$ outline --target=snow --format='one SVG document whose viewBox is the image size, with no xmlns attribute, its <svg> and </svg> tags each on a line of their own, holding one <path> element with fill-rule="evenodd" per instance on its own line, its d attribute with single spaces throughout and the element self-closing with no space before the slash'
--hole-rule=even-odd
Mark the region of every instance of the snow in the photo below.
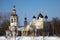
<svg viewBox="0 0 60 40">
<path fill-rule="evenodd" d="M 54 36 L 48 36 L 42 37 L 44 36 L 35 37 L 29 36 L 31 37 L 27 36 L 20 36 L 22 37 L 19 36 L 15 38 L 17 39 L 15 40 L 44 40 L 42 39 L 47 40 L 60 40 L 60 37 Z M 0 40 L 6 40 L 8 39 L 4 36 L 0 36 Z M 9 40 L 13 40 L 13 37 L 10 37 Z"/>
</svg>

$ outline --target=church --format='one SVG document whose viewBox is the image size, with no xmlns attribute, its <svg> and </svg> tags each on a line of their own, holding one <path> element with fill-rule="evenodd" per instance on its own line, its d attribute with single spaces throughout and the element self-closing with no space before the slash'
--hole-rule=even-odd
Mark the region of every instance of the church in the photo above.
<svg viewBox="0 0 60 40">
<path fill-rule="evenodd" d="M 18 15 L 16 13 L 16 9 L 14 4 L 10 17 L 10 25 L 8 30 L 6 30 L 6 36 L 37 36 L 44 35 L 44 16 L 40 13 L 39 12 L 38 17 L 33 16 L 32 18 L 34 19 L 28 23 L 27 22 L 27 18 L 25 16 L 24 21 L 25 19 L 24 23 L 24 27 L 20 27 L 19 29 L 18 24 Z M 48 18 L 46 14 L 45 18 L 47 19 Z"/>
</svg>

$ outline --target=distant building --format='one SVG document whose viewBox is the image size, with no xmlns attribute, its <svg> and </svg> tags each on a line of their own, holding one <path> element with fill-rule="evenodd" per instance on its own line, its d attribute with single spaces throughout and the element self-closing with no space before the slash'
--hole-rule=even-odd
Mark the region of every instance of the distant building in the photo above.
<svg viewBox="0 0 60 40">
<path fill-rule="evenodd" d="M 18 17 L 16 13 L 15 5 L 14 4 L 12 11 L 10 18 L 10 23 L 9 30 L 6 30 L 6 34 L 7 38 L 9 36 L 16 36 L 17 35 L 17 31 L 18 23 Z"/>
<path fill-rule="evenodd" d="M 43 15 L 40 13 L 37 18 L 37 20 L 35 16 L 33 16 L 33 20 L 30 22 L 28 22 L 30 23 L 26 25 L 26 22 L 25 23 L 26 27 L 24 27 L 24 28 L 20 30 L 23 37 L 24 36 L 39 36 L 40 34 L 41 28 L 43 31 L 43 25 L 44 27 L 43 20 Z M 24 19 L 26 20 L 26 18 Z"/>
<path fill-rule="evenodd" d="M 32 18 L 33 18 L 32 21 L 29 22 L 27 21 L 27 17 L 24 18 L 24 26 L 21 26 L 19 27 L 19 25 L 18 25 L 18 15 L 16 14 L 16 8 L 15 8 L 15 5 L 14 5 L 10 16 L 10 26 L 8 28 L 6 27 L 7 29 L 5 30 L 4 28 L 0 28 L 0 33 L 1 35 L 5 35 L 4 33 L 5 33 L 6 30 L 6 36 L 42 36 L 42 35 L 45 35 L 46 36 L 46 35 L 53 35 L 53 34 L 56 34 L 57 35 L 57 33 L 60 33 L 60 32 L 57 31 L 59 29 L 59 27 L 56 27 L 58 24 L 55 24 L 53 22 L 51 22 L 46 19 L 49 17 L 47 15 L 45 17 L 42 15 L 42 13 L 39 13 L 38 17 L 37 17 L 34 15 Z M 53 27 L 54 25 L 55 27 Z M 3 31 L 2 29 L 4 29 Z M 59 23 L 60 21 L 58 22 Z M 55 25 L 56 25 L 56 26 Z M 57 30 L 56 29 L 57 29 Z M 59 34 L 58 35 L 59 35 Z"/>
</svg>

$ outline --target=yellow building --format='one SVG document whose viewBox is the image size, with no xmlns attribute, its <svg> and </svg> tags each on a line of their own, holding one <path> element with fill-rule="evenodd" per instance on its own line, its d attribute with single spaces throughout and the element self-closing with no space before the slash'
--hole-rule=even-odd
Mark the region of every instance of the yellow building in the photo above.
<svg viewBox="0 0 60 40">
<path fill-rule="evenodd" d="M 39 32 L 40 32 L 40 29 L 43 29 L 43 15 L 40 13 L 37 18 L 37 20 L 35 16 L 33 16 L 33 20 L 30 22 L 29 23 L 26 27 L 24 27 L 21 31 L 22 36 L 37 36 L 37 32 Z M 40 36 L 40 33 L 39 34 Z M 39 31 L 38 31 L 38 30 L 39 30 Z"/>
</svg>

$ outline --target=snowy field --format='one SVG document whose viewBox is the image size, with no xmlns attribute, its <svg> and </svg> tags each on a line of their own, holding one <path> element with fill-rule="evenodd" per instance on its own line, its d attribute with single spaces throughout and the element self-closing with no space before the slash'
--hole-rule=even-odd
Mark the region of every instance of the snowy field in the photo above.
<svg viewBox="0 0 60 40">
<path fill-rule="evenodd" d="M 44 36 L 34 37 L 26 37 L 22 36 L 20 37 L 16 37 L 16 40 L 44 40 L 42 39 L 47 40 L 60 40 L 60 37 L 52 36 L 47 37 L 49 36 L 42 37 Z M 4 36 L 0 36 L 0 40 L 7 40 Z M 9 40 L 13 40 L 12 36 L 11 38 L 10 36 Z"/>
</svg>

